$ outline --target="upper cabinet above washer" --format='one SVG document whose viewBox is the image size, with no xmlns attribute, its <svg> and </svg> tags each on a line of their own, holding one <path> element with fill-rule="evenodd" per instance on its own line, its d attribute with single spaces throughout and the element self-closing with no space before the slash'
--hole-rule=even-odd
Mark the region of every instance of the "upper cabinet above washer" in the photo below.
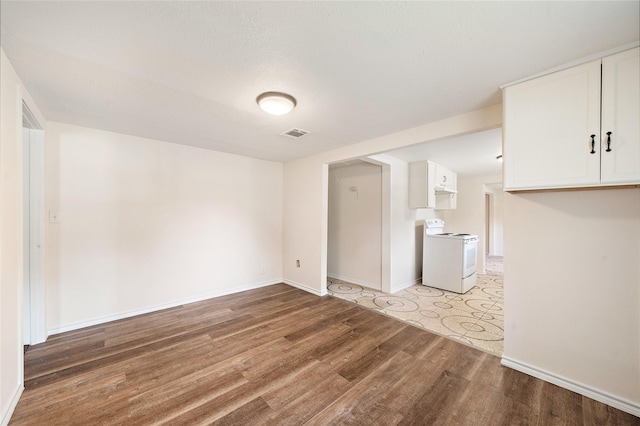
<svg viewBox="0 0 640 426">
<path fill-rule="evenodd" d="M 635 48 L 602 59 L 504 88 L 503 169 L 505 191 L 610 186 L 640 184 L 640 48 Z"/>
</svg>

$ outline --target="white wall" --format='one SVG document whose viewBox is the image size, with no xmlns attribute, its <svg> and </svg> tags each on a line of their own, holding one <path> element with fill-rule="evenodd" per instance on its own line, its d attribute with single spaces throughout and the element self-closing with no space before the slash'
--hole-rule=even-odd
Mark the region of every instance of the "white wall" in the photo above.
<svg viewBox="0 0 640 426">
<path fill-rule="evenodd" d="M 45 209 L 59 211 L 60 223 L 46 225 L 47 328 L 53 333 L 132 314 L 276 282 L 282 281 L 282 164 L 92 129 L 50 122 L 46 130 L 45 170 L 46 174 Z"/>
<path fill-rule="evenodd" d="M 327 263 L 329 276 L 375 289 L 381 290 L 382 213 L 382 167 L 362 161 L 352 165 L 335 167 L 329 170 L 328 254 Z"/>
<path fill-rule="evenodd" d="M 28 94 L 4 52 L 0 48 L 0 230 L 0 419 L 3 425 L 8 422 L 23 388 L 23 342 L 22 338 L 23 262 L 23 212 L 22 139 L 22 104 L 23 98 L 40 123 L 44 124 L 45 120 Z"/>
<path fill-rule="evenodd" d="M 577 384 L 580 391 L 591 390 L 598 396 L 610 396 L 612 405 L 640 414 L 640 189 L 573 191 L 505 194 L 505 272 L 505 335 L 504 358 L 510 365 L 532 374 L 553 379 L 565 379 L 571 384 Z"/>
</svg>

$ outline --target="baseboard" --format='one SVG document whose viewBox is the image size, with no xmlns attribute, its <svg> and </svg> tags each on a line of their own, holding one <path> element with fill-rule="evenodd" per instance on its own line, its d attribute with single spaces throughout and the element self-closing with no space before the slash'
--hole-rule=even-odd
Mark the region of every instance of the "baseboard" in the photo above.
<svg viewBox="0 0 640 426">
<path fill-rule="evenodd" d="M 376 290 L 381 291 L 381 285 L 379 284 L 377 285 L 360 280 L 349 277 L 343 276 L 338 274 L 334 274 L 328 273 L 328 278 L 331 278 L 362 286 L 367 288 Z"/>
<path fill-rule="evenodd" d="M 636 403 L 622 399 L 608 393 L 565 378 L 538 368 L 529 364 L 504 356 L 501 361 L 502 365 L 524 373 L 556 385 L 572 391 L 610 406 L 619 409 L 635 416 L 640 417 L 640 405 Z"/>
<path fill-rule="evenodd" d="M 284 283 L 300 289 L 308 292 L 318 296 L 324 296 L 328 294 L 326 290 L 326 288 L 322 291 L 317 290 L 300 283 L 298 283 L 294 281 L 285 279 L 281 282 L 285 282 Z"/>
<path fill-rule="evenodd" d="M 21 396 L 24 390 L 24 386 L 21 384 L 15 393 L 7 410 L 3 415 L 1 426 L 7 426 L 9 423 Z"/>
<path fill-rule="evenodd" d="M 402 290 L 410 287 L 417 284 L 421 283 L 421 278 L 416 279 L 407 283 L 396 286 L 393 286 L 391 290 L 392 290 L 391 293 L 395 293 Z"/>
<path fill-rule="evenodd" d="M 350 283 L 355 284 L 372 289 L 380 291 L 384 291 L 377 287 L 369 283 L 355 279 L 343 276 L 336 274 L 328 274 L 328 278 L 336 279 Z M 410 281 L 410 282 L 394 286 L 392 286 L 390 293 L 395 293 L 404 289 L 412 286 L 421 282 L 420 278 Z"/>
<path fill-rule="evenodd" d="M 102 317 L 88 321 L 69 325 L 48 330 L 46 335 L 48 336 L 92 326 L 135 316 L 165 309 L 176 307 L 182 305 L 201 301 L 213 298 L 259 288 L 275 284 L 282 283 L 283 279 L 277 279 L 226 290 L 223 290 L 205 294 L 197 297 L 178 300 L 168 303 L 138 310 Z"/>
</svg>

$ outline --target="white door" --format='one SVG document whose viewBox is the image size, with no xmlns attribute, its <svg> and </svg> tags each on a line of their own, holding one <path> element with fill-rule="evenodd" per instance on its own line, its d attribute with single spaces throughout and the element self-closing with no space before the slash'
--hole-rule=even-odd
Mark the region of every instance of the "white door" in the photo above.
<svg viewBox="0 0 640 426">
<path fill-rule="evenodd" d="M 640 47 L 603 58 L 602 95 L 601 175 L 602 183 L 611 184 L 640 183 Z"/>
</svg>

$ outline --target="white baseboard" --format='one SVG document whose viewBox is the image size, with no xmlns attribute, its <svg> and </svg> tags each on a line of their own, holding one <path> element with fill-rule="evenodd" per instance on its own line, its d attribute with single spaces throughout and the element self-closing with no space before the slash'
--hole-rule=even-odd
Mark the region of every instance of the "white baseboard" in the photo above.
<svg viewBox="0 0 640 426">
<path fill-rule="evenodd" d="M 1 426 L 7 426 L 9 423 L 21 396 L 24 390 L 24 387 L 21 383 L 19 387 L 16 391 L 7 410 L 3 415 Z"/>
<path fill-rule="evenodd" d="M 308 286 L 294 281 L 285 279 L 281 282 L 285 282 L 284 283 L 300 289 L 308 292 L 318 296 L 324 296 L 328 294 L 325 287 L 324 291 L 319 291 Z"/>
<path fill-rule="evenodd" d="M 392 293 L 395 293 L 402 290 L 406 288 L 408 288 L 414 285 L 421 283 L 421 279 L 419 278 L 415 280 L 407 283 L 395 286 L 392 287 Z"/>
<path fill-rule="evenodd" d="M 348 277 L 343 276 L 336 274 L 332 274 L 328 273 L 328 278 L 332 278 L 336 279 L 350 283 L 355 284 L 375 290 L 382 291 L 379 287 L 380 286 L 376 287 L 376 285 L 359 280 Z M 392 286 L 391 291 L 392 294 L 412 286 L 421 282 L 420 278 L 411 281 L 403 284 L 397 285 Z"/>
<path fill-rule="evenodd" d="M 343 276 L 338 274 L 334 274 L 328 273 L 328 278 L 331 278 L 362 286 L 367 288 L 376 290 L 381 291 L 381 284 L 374 284 L 370 283 L 360 280 L 349 277 Z"/>
<path fill-rule="evenodd" d="M 520 361 L 504 356 L 501 361 L 502 365 L 516 370 L 548 382 L 559 386 L 626 412 L 638 417 L 640 417 L 640 404 L 625 400 L 605 392 L 565 378 Z"/>
<path fill-rule="evenodd" d="M 227 290 L 223 290 L 205 294 L 197 297 L 178 300 L 164 304 L 118 314 L 114 315 L 106 316 L 79 323 L 72 324 L 48 330 L 47 336 L 75 330 L 135 316 L 165 309 L 176 307 L 182 305 L 201 301 L 213 298 L 263 287 L 284 282 L 282 279 L 277 279 L 235 288 Z"/>
</svg>

